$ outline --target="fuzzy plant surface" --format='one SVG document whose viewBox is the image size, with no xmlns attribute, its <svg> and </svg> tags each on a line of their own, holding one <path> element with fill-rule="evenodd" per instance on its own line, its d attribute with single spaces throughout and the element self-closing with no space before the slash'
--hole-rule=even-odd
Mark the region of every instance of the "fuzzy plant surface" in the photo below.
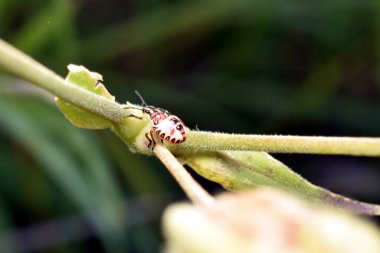
<svg viewBox="0 0 380 253">
<path fill-rule="evenodd" d="M 274 189 L 262 188 L 248 191 L 224 193 L 216 197 L 216 205 L 207 209 L 202 209 L 188 203 L 177 203 L 167 208 L 163 216 L 163 230 L 167 241 L 166 252 L 187 253 L 226 253 L 233 252 L 246 253 L 250 252 L 261 253 L 289 253 L 300 252 L 317 253 L 321 252 L 328 253 L 350 253 L 354 252 L 369 253 L 376 253 L 380 251 L 380 233 L 376 226 L 354 215 L 334 209 L 317 207 L 303 202 L 291 195 Z"/>
<path fill-rule="evenodd" d="M 115 103 L 115 97 L 108 92 L 104 85 L 102 76 L 82 66 L 68 65 L 69 72 L 65 80 L 5 42 L 0 40 L 0 66 L 11 73 L 25 79 L 55 95 L 57 106 L 71 123 L 77 127 L 91 129 L 110 129 L 123 141 L 132 152 L 148 155 L 156 155 L 172 173 L 176 178 L 178 170 L 174 169 L 183 163 L 187 164 L 199 174 L 208 179 L 218 183 L 228 190 L 238 191 L 252 189 L 258 187 L 268 186 L 291 192 L 312 203 L 325 204 L 338 208 L 346 209 L 361 214 L 380 215 L 380 205 L 365 203 L 344 197 L 312 184 L 279 161 L 270 156 L 267 152 L 322 154 L 336 154 L 360 156 L 380 156 L 380 138 L 333 137 L 275 136 L 227 134 L 194 130 L 188 130 L 187 140 L 182 144 L 161 143 L 157 136 L 154 136 L 158 144 L 153 150 L 147 146 L 148 142 L 146 135 L 152 128 L 148 115 L 141 110 L 132 109 L 129 107 L 140 107 L 129 103 L 123 104 Z M 189 189 L 200 193 L 200 198 L 193 198 L 186 187 L 188 183 L 180 184 L 192 200 L 204 199 L 200 201 L 207 204 L 212 202 L 211 198 L 201 189 Z M 181 163 L 176 163 L 164 162 L 172 153 Z"/>
</svg>

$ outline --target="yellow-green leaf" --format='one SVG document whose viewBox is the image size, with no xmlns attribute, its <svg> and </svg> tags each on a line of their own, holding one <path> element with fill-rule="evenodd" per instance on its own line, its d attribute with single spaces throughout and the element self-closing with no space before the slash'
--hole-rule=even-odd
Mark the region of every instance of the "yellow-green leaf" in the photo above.
<svg viewBox="0 0 380 253">
<path fill-rule="evenodd" d="M 203 152 L 199 151 L 189 155 L 180 157 L 199 174 L 210 180 L 218 183 L 227 189 L 237 191 L 246 190 L 258 187 L 268 186 L 288 191 L 302 197 L 312 203 L 322 203 L 364 214 L 375 215 L 380 215 L 380 206 L 372 204 L 365 203 L 347 198 L 343 196 L 333 193 L 326 189 L 314 185 L 294 172 L 288 167 L 265 152 L 245 151 L 237 151 Z"/>
<path fill-rule="evenodd" d="M 55 100 L 58 107 L 68 120 L 74 125 L 81 128 L 96 129 L 103 129 L 111 127 L 112 123 L 108 120 L 94 113 L 73 105 L 66 101 L 57 97 Z M 101 75 L 95 72 L 91 72 L 83 66 L 80 66 L 71 64 L 68 65 L 69 73 L 65 80 L 70 83 L 76 85 L 89 91 L 104 97 L 110 100 L 115 101 L 115 97 L 110 94 L 105 87 L 101 82 L 103 80 Z"/>
</svg>

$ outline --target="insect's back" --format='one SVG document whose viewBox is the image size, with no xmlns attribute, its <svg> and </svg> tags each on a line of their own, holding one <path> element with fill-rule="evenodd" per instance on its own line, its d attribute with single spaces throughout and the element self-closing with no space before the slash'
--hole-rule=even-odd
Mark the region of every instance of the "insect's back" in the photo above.
<svg viewBox="0 0 380 253">
<path fill-rule="evenodd" d="M 142 110 L 142 112 L 146 114 L 153 128 L 148 132 L 145 135 L 149 142 L 148 147 L 151 147 L 153 149 L 156 143 L 152 134 L 154 132 L 163 140 L 171 142 L 177 144 L 186 141 L 187 135 L 184 123 L 176 116 L 171 114 L 167 111 L 163 109 L 152 106 L 147 105 L 140 94 L 136 90 L 135 92 L 141 100 L 143 104 L 139 107 L 128 107 L 130 108 Z M 127 116 L 130 117 L 134 117 L 142 120 L 142 117 L 131 115 Z"/>
<path fill-rule="evenodd" d="M 156 134 L 162 139 L 163 139 L 172 143 L 180 143 L 185 141 L 186 139 L 186 131 L 184 123 L 176 116 L 174 115 L 170 115 L 165 118 L 161 120 L 158 124 L 153 126 L 153 129 Z"/>
</svg>

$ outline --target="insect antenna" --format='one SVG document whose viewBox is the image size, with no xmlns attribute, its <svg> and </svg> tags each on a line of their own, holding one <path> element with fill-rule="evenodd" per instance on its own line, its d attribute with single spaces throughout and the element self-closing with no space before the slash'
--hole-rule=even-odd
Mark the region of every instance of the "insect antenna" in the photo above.
<svg viewBox="0 0 380 253">
<path fill-rule="evenodd" d="M 142 102 L 142 106 L 148 106 L 146 102 L 144 100 L 140 93 L 136 90 L 135 91 L 136 95 L 139 97 Z"/>
</svg>

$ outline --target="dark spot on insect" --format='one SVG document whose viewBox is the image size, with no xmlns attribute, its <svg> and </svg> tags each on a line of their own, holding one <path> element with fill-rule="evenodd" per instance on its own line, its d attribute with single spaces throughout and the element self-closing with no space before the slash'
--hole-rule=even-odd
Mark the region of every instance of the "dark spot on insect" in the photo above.
<svg viewBox="0 0 380 253">
<path fill-rule="evenodd" d="M 186 136 L 184 136 L 182 140 L 183 141 L 187 140 L 186 139 Z"/>
<path fill-rule="evenodd" d="M 155 126 L 154 125 L 153 130 L 156 130 L 158 128 Z"/>
<path fill-rule="evenodd" d="M 184 127 L 180 124 L 176 126 L 177 131 L 178 130 L 182 130 L 183 128 Z"/>
<path fill-rule="evenodd" d="M 173 123 L 178 123 L 180 121 L 178 119 L 174 118 L 172 118 L 171 121 L 175 122 Z"/>
<path fill-rule="evenodd" d="M 180 143 L 180 140 L 177 140 L 176 143 Z"/>
<path fill-rule="evenodd" d="M 164 138 L 165 137 L 165 133 L 163 133 L 159 135 L 161 136 L 159 137 Z"/>
<path fill-rule="evenodd" d="M 143 112 L 149 115 L 152 114 L 153 110 L 149 108 L 143 108 Z"/>
<path fill-rule="evenodd" d="M 165 141 L 166 140 L 170 141 L 170 136 L 166 136 L 168 137 L 165 137 Z"/>
<path fill-rule="evenodd" d="M 160 134 L 161 130 L 157 130 L 156 133 L 159 134 Z"/>
<path fill-rule="evenodd" d="M 174 139 L 173 137 L 170 141 L 171 143 L 175 143 L 176 141 L 175 137 Z"/>
</svg>

